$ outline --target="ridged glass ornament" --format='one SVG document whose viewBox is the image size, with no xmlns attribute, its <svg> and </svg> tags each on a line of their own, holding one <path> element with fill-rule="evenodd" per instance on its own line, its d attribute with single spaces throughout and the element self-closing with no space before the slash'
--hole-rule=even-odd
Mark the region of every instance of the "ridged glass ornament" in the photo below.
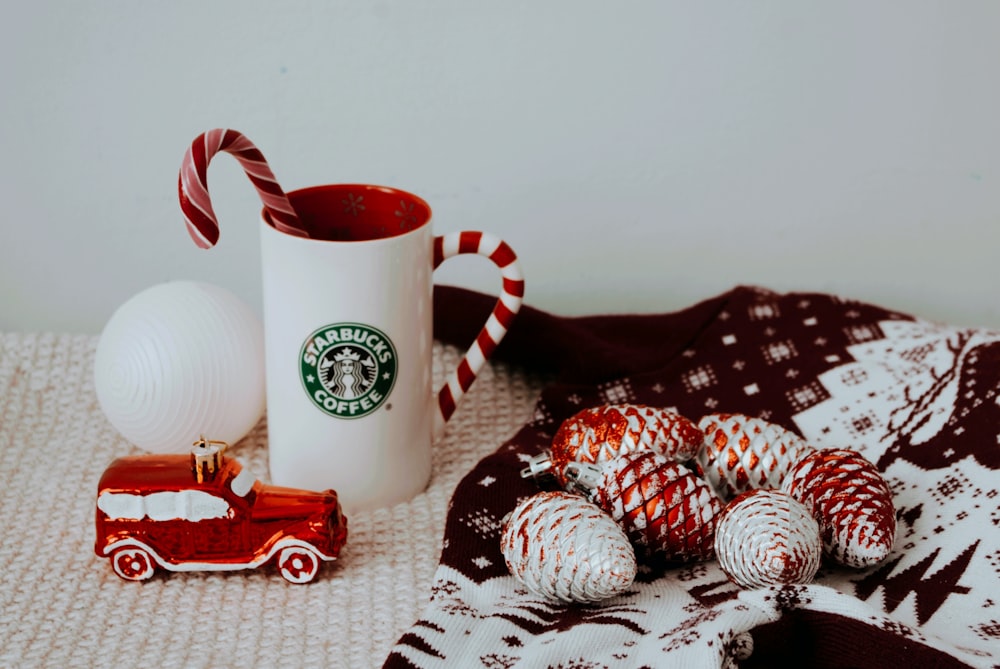
<svg viewBox="0 0 1000 669">
<path fill-rule="evenodd" d="M 265 411 L 263 327 L 258 315 L 246 304 L 223 287 L 196 281 L 174 281 L 152 286 L 129 299 L 116 310 L 101 333 L 95 356 L 94 379 L 99 404 L 111 424 L 129 441 L 147 451 L 157 453 L 186 453 L 201 435 L 235 444 L 253 428 Z"/>
</svg>

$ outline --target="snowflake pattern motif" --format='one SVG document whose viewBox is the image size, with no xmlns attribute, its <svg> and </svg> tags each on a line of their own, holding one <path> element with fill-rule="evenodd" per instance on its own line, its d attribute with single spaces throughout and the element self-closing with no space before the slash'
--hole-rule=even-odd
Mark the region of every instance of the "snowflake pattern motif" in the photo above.
<svg viewBox="0 0 1000 669">
<path fill-rule="evenodd" d="M 462 518 L 463 522 L 478 534 L 485 537 L 493 537 L 498 535 L 501 524 L 500 520 L 491 512 L 488 509 L 483 508 L 472 511 Z"/>
<path fill-rule="evenodd" d="M 632 402 L 634 399 L 634 395 L 631 389 L 631 384 L 630 380 L 626 378 L 615 382 L 601 385 L 599 391 L 603 404 L 623 404 Z"/>
<path fill-rule="evenodd" d="M 690 393 L 702 390 L 715 385 L 717 382 L 717 377 L 711 365 L 702 365 L 686 373 L 683 377 L 684 388 Z"/>
<path fill-rule="evenodd" d="M 344 212 L 356 217 L 367 208 L 363 203 L 365 196 L 348 193 L 347 197 L 341 201 L 344 207 Z"/>
<path fill-rule="evenodd" d="M 415 204 L 401 199 L 399 207 L 393 214 L 399 219 L 398 224 L 399 230 L 412 230 L 418 224 L 419 219 L 415 211 Z"/>
<path fill-rule="evenodd" d="M 762 347 L 762 354 L 768 365 L 774 365 L 794 358 L 799 355 L 794 343 L 791 339 L 782 341 L 769 343 Z"/>
</svg>

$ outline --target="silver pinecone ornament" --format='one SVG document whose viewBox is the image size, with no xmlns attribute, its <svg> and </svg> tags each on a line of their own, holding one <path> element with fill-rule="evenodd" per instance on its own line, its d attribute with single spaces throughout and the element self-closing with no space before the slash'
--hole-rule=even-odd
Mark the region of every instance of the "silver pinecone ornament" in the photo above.
<svg viewBox="0 0 1000 669">
<path fill-rule="evenodd" d="M 559 491 L 538 493 L 524 500 L 504 519 L 501 531 L 501 549 L 510 573 L 533 592 L 544 597 L 565 602 L 596 602 L 622 593 L 632 585 L 637 569 L 635 554 L 625 534 L 613 520 L 593 503 L 576 494 Z"/>
<path fill-rule="evenodd" d="M 706 414 L 698 424 L 705 440 L 697 455 L 697 460 L 703 469 L 706 479 L 723 499 L 728 499 L 747 490 L 762 488 L 778 488 L 791 467 L 813 449 L 798 435 L 782 427 L 759 418 L 738 414 Z"/>
<path fill-rule="evenodd" d="M 811 581 L 819 568 L 822 552 L 818 524 L 806 507 L 787 494 L 774 489 L 756 489 L 740 494 L 724 508 L 716 524 L 715 541 L 716 555 L 722 569 L 732 581 L 743 587 L 754 588 L 780 584 L 799 584 Z"/>
<path fill-rule="evenodd" d="M 865 568 L 882 562 L 890 553 L 895 539 L 896 519 L 891 490 L 875 465 L 853 450 L 845 449 L 824 449 L 812 453 L 801 459 L 784 479 L 782 489 L 807 507 L 819 524 L 825 553 L 838 563 L 857 568 Z"/>
</svg>

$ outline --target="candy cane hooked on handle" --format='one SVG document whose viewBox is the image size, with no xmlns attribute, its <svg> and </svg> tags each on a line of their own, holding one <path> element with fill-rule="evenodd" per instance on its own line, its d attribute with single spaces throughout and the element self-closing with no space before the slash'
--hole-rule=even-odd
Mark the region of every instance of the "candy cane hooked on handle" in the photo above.
<svg viewBox="0 0 1000 669">
<path fill-rule="evenodd" d="M 434 438 L 440 437 L 444 430 L 445 423 L 450 419 L 458 403 L 471 386 L 487 360 L 505 335 L 521 306 L 524 293 L 524 282 L 522 272 L 515 253 L 504 241 L 488 233 L 464 231 L 436 237 L 434 244 L 434 269 L 447 259 L 462 254 L 477 254 L 489 258 L 500 268 L 503 280 L 502 292 L 488 320 L 471 346 L 438 394 L 438 411 L 435 417 Z"/>
<path fill-rule="evenodd" d="M 207 166 L 217 152 L 226 152 L 236 158 L 255 187 L 276 228 L 284 233 L 305 237 L 309 235 L 268 165 L 264 157 L 254 144 L 241 133 L 230 129 L 214 129 L 201 134 L 194 140 L 184 156 L 178 179 L 178 189 L 181 208 L 185 218 L 188 231 L 196 245 L 202 248 L 211 248 L 219 239 L 219 225 L 207 188 Z"/>
</svg>

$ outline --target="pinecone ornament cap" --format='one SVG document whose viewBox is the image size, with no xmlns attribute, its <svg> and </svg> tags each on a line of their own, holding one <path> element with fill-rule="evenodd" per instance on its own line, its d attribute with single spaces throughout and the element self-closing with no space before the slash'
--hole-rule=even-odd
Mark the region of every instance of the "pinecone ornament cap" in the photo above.
<svg viewBox="0 0 1000 669">
<path fill-rule="evenodd" d="M 533 592 L 546 598 L 566 602 L 595 602 L 621 594 L 631 586 L 638 571 L 634 550 L 620 527 L 596 505 L 577 494 L 556 491 L 538 493 L 520 502 L 504 520 L 501 529 L 501 550 L 511 574 Z"/>
<path fill-rule="evenodd" d="M 551 448 L 552 473 L 562 487 L 566 487 L 565 468 L 569 462 L 602 463 L 628 452 L 651 450 L 679 462 L 692 459 L 700 448 L 703 440 L 700 430 L 691 420 L 671 410 L 638 404 L 611 404 L 582 410 L 562 423 L 553 440 Z"/>
<path fill-rule="evenodd" d="M 702 417 L 698 424 L 703 436 L 703 444 L 697 454 L 696 460 L 703 469 L 706 479 L 724 500 L 749 490 L 780 487 L 789 470 L 804 456 L 814 450 L 801 437 L 779 425 L 761 419 L 740 414 L 714 413 Z"/>
<path fill-rule="evenodd" d="M 722 569 L 733 582 L 745 588 L 753 588 L 784 584 L 799 584 L 811 582 L 820 566 L 822 551 L 818 524 L 805 506 L 784 492 L 771 489 L 756 489 L 740 494 L 724 508 L 716 524 L 715 541 L 716 556 Z"/>
<path fill-rule="evenodd" d="M 894 544 L 896 528 L 896 516 L 891 489 L 875 465 L 855 451 L 848 449 L 822 449 L 806 455 L 791 470 L 782 485 L 782 490 L 802 503 L 819 523 L 825 553 L 837 563 L 857 568 L 864 568 L 881 563 L 890 553 Z"/>
<path fill-rule="evenodd" d="M 651 451 L 639 451 L 624 454 L 603 464 L 597 484 L 591 492 L 591 498 L 619 524 L 640 554 L 657 553 L 672 561 L 687 562 L 714 558 L 714 538 L 716 518 L 722 509 L 722 503 L 709 485 L 683 465 Z"/>
</svg>

